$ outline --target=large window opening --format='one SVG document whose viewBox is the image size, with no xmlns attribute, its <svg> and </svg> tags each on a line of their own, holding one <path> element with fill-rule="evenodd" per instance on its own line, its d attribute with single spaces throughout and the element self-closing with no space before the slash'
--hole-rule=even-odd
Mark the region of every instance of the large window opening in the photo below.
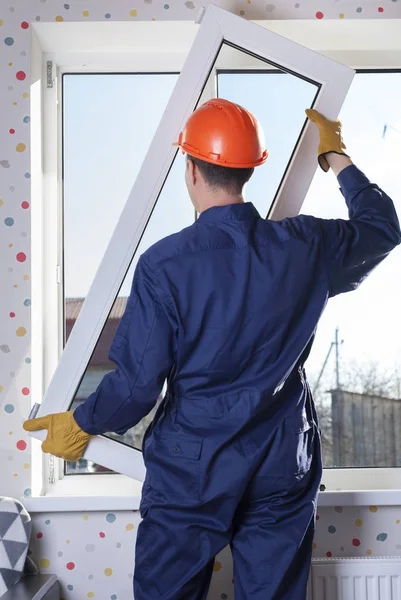
<svg viewBox="0 0 401 600">
<path fill-rule="evenodd" d="M 64 218 L 64 298 L 66 339 L 70 334 L 139 168 L 177 78 L 177 74 L 64 74 L 63 91 Z M 401 279 L 395 275 L 401 271 L 401 249 L 396 249 L 356 292 L 331 299 L 320 323 L 307 368 L 320 419 L 325 467 L 401 467 L 401 321 L 396 317 L 401 301 Z M 316 92 L 314 85 L 291 74 L 259 69 L 241 71 L 223 70 L 217 72 L 217 95 L 244 105 L 259 118 L 265 131 L 270 157 L 265 169 L 256 172 L 247 189 L 247 195 L 263 216 L 267 215 L 304 123 L 304 108 L 312 105 Z M 393 198 L 400 214 L 401 175 L 397 162 L 401 152 L 401 72 L 359 72 L 356 77 L 341 112 L 347 146 L 357 165 Z M 119 321 L 124 311 L 135 267 L 140 254 L 158 240 L 191 224 L 195 214 L 184 187 L 184 158 L 178 153 L 76 395 L 73 407 L 85 400 L 113 365 L 108 358 L 108 352 Z M 300 212 L 324 218 L 347 218 L 346 206 L 331 176 L 317 172 Z M 124 435 L 112 437 L 140 450 L 144 432 L 153 417 L 153 413 Z M 83 459 L 79 464 L 67 463 L 66 473 L 108 471 Z"/>
</svg>

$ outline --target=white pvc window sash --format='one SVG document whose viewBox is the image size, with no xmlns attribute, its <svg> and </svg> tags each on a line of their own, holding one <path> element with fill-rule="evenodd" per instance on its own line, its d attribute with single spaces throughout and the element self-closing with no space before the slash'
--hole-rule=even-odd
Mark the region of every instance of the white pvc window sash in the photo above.
<svg viewBox="0 0 401 600">
<path fill-rule="evenodd" d="M 163 116 L 122 213 L 41 406 L 38 416 L 68 410 L 132 259 L 175 157 L 176 149 L 172 146 L 187 119 L 197 104 L 223 43 L 229 44 L 278 68 L 318 84 L 314 107 L 331 119 L 337 117 L 354 75 L 354 71 L 248 21 L 210 5 L 204 16 L 198 32 Z M 317 133 L 314 127 L 306 123 L 276 194 L 269 216 L 274 219 L 297 215 L 316 170 Z M 84 458 L 139 480 L 144 480 L 145 470 L 141 452 L 111 439 L 100 436 L 91 440 Z M 46 432 L 37 432 L 33 436 L 43 440 Z"/>
</svg>

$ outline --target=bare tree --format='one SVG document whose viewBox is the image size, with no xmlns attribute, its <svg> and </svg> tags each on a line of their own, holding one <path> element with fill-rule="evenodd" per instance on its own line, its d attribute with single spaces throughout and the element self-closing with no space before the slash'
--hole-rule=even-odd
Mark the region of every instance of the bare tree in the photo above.
<svg viewBox="0 0 401 600">
<path fill-rule="evenodd" d="M 401 399 L 401 370 L 400 365 L 395 364 L 390 368 L 383 368 L 377 362 L 371 361 L 363 363 L 359 363 L 353 360 L 343 372 L 342 379 L 343 383 L 342 387 L 347 390 L 357 393 L 373 395 L 397 399 Z"/>
</svg>

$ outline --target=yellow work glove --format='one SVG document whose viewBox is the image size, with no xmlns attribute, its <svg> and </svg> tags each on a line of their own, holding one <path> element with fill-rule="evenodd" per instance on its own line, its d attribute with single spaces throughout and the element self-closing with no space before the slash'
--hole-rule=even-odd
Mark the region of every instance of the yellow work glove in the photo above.
<svg viewBox="0 0 401 600">
<path fill-rule="evenodd" d="M 337 120 L 335 121 L 331 121 L 327 119 L 317 111 L 312 109 L 307 109 L 305 112 L 310 120 L 318 126 L 320 137 L 320 142 L 318 150 L 318 162 L 323 171 L 327 172 L 330 168 L 325 155 L 331 152 L 348 156 L 344 151 L 346 147 L 342 139 L 341 122 Z"/>
<path fill-rule="evenodd" d="M 24 422 L 23 427 L 25 430 L 30 432 L 44 429 L 48 430 L 47 436 L 42 445 L 43 452 L 51 454 L 69 461 L 78 461 L 83 455 L 90 439 L 92 436 L 81 429 L 74 419 L 72 411 L 68 411 L 28 420 Z"/>
</svg>

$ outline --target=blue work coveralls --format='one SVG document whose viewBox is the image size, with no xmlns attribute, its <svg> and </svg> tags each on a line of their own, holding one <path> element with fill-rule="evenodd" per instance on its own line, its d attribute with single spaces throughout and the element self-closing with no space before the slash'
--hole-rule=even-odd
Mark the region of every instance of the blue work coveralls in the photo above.
<svg viewBox="0 0 401 600">
<path fill-rule="evenodd" d="M 134 584 L 135 600 L 196 600 L 206 598 L 215 555 L 229 543 L 233 553 L 235 598 L 239 600 L 302 600 L 305 596 L 314 530 L 317 495 L 322 471 L 319 430 L 313 402 L 304 369 L 318 322 L 329 297 L 354 289 L 400 241 L 400 228 L 392 200 L 352 165 L 339 174 L 339 182 L 349 210 L 350 220 L 324 220 L 305 215 L 276 222 L 263 220 L 251 203 L 214 207 L 202 213 L 194 225 L 153 245 L 139 260 L 125 312 L 109 354 L 116 365 L 115 371 L 106 376 L 95 393 L 74 412 L 78 424 L 91 435 L 112 431 L 124 433 L 152 410 L 167 377 L 168 390 L 144 439 L 144 457 L 147 469 L 141 505 L 142 521 L 138 530 Z"/>
</svg>

